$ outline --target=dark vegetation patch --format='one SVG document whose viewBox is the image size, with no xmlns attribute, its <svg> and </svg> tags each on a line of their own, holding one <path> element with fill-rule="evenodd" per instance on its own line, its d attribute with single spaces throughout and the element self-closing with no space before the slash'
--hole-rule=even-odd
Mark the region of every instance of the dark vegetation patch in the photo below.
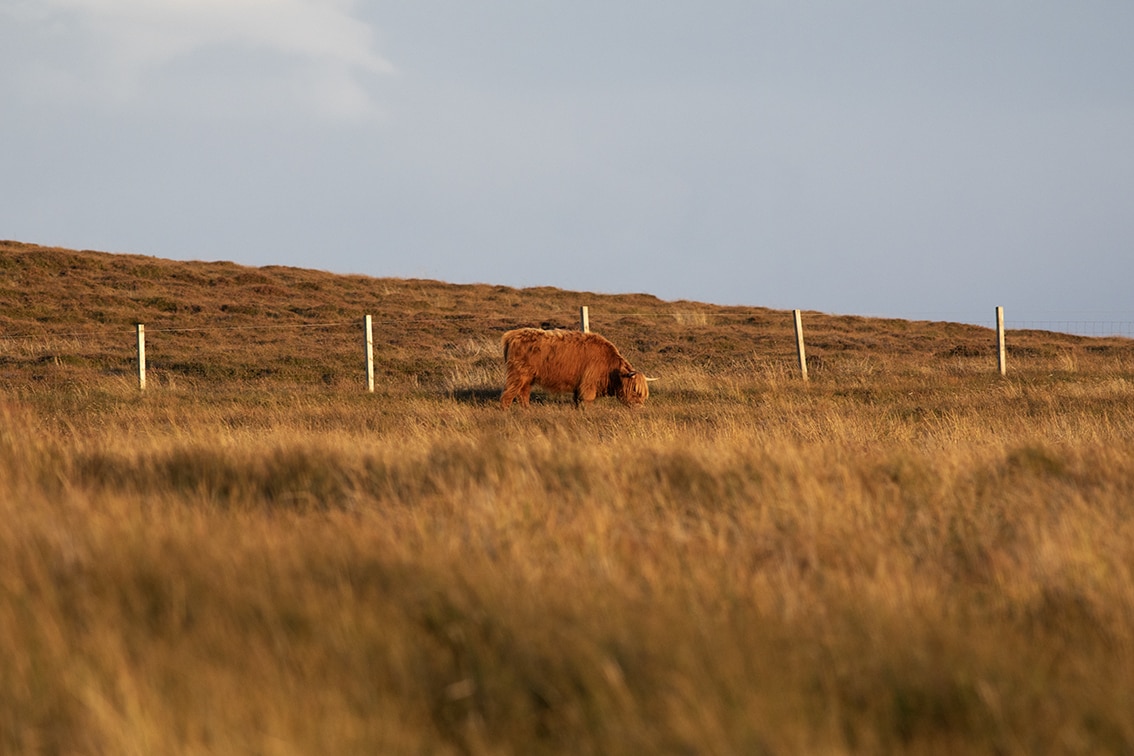
<svg viewBox="0 0 1134 756">
<path fill-rule="evenodd" d="M 948 358 L 964 358 L 985 357 L 995 353 L 994 347 L 990 345 L 983 347 L 971 344 L 958 344 L 946 350 L 937 353 L 937 356 Z"/>
</svg>

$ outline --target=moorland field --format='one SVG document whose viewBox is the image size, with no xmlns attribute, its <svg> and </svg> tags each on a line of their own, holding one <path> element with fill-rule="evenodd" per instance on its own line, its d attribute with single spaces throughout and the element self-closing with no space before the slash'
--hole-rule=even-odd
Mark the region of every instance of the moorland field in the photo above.
<svg viewBox="0 0 1134 756">
<path fill-rule="evenodd" d="M 997 374 L 993 331 L 975 326 L 805 314 L 811 381 L 798 379 L 790 312 L 614 295 L 334 275 L 317 271 L 63 250 L 3 241 L 0 255 L 0 752 L 60 754 L 461 754 L 1134 753 L 1134 341 L 1009 330 L 1008 376 Z M 579 304 L 590 306 L 591 329 L 612 339 L 635 366 L 659 378 L 645 407 L 634 412 L 607 398 L 576 411 L 569 396 L 536 394 L 530 410 L 501 411 L 501 333 L 517 325 L 574 327 Z M 376 392 L 364 390 L 362 315 L 375 318 Z M 137 388 L 134 323 L 147 324 L 148 383 Z"/>
</svg>

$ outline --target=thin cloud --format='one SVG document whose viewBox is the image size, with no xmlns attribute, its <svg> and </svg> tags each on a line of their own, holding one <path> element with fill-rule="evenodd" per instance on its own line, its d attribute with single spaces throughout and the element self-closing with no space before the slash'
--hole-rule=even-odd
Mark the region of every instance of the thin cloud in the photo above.
<svg viewBox="0 0 1134 756">
<path fill-rule="evenodd" d="M 47 0 L 38 14 L 26 10 L 20 16 L 24 24 L 31 25 L 52 54 L 38 63 L 39 85 L 47 84 L 56 97 L 95 97 L 118 104 L 149 100 L 170 104 L 181 96 L 181 106 L 230 108 L 242 101 L 265 106 L 264 98 L 273 98 L 275 107 L 304 107 L 335 118 L 373 115 L 377 107 L 367 87 L 376 77 L 394 72 L 392 64 L 376 50 L 373 27 L 355 15 L 352 0 Z M 165 91 L 170 80 L 177 81 L 178 91 Z"/>
</svg>

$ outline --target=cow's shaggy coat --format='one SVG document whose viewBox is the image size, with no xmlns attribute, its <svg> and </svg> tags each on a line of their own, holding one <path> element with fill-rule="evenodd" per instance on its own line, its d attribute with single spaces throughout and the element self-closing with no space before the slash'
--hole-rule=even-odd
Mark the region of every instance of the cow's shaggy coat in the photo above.
<svg viewBox="0 0 1134 756">
<path fill-rule="evenodd" d="M 506 332 L 502 338 L 506 369 L 506 384 L 501 398 L 502 406 L 507 409 L 517 397 L 522 407 L 528 406 L 533 385 L 539 385 L 551 392 L 572 392 L 576 406 L 591 402 L 598 396 L 615 396 L 629 407 L 644 404 L 649 392 L 646 375 L 635 370 L 610 341 L 596 334 L 577 331 L 521 328 Z"/>
</svg>

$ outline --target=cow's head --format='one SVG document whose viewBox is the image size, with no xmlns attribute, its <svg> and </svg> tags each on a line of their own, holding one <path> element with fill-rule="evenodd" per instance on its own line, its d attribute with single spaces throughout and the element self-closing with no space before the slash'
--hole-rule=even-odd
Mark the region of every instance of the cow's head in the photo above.
<svg viewBox="0 0 1134 756">
<path fill-rule="evenodd" d="M 649 394 L 649 382 L 657 379 L 647 377 L 639 371 L 628 371 L 619 374 L 620 381 L 617 396 L 619 400 L 627 406 L 635 407 L 643 405 Z"/>
</svg>

